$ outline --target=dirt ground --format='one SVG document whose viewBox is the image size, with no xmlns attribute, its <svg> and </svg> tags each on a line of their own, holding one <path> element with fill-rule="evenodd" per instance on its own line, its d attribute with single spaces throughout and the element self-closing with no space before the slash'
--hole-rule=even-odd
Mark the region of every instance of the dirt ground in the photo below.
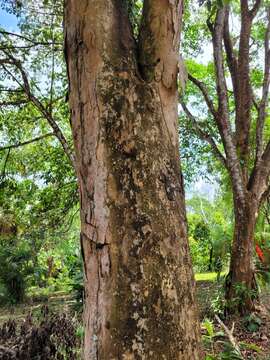
<svg viewBox="0 0 270 360">
<path fill-rule="evenodd" d="M 257 305 L 254 313 L 248 316 L 244 317 L 235 316 L 225 320 L 220 312 L 219 316 L 222 322 L 232 335 L 233 339 L 240 349 L 243 360 L 270 360 L 270 289 L 261 291 L 260 298 L 260 304 Z M 222 285 L 214 281 L 199 281 L 197 284 L 197 296 L 201 322 L 209 321 L 213 324 L 213 328 L 216 335 L 209 341 L 207 330 L 202 328 L 202 335 L 206 353 L 212 355 L 208 359 L 224 359 L 231 360 L 242 358 L 235 356 L 223 357 L 219 354 L 224 350 L 224 345 L 231 344 L 229 337 L 224 328 L 215 317 L 214 313 L 218 313 L 218 309 L 222 296 L 219 295 L 222 289 Z M 217 336 L 222 332 L 225 336 Z"/>
</svg>

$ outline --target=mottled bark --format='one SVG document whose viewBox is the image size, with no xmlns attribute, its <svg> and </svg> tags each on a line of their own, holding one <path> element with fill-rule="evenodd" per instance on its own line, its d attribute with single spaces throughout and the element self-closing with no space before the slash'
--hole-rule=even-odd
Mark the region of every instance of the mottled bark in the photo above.
<svg viewBox="0 0 270 360">
<path fill-rule="evenodd" d="M 247 193 L 246 202 L 244 207 L 238 205 L 237 200 L 235 202 L 235 221 L 234 234 L 231 257 L 230 270 L 226 283 L 226 290 L 227 308 L 228 312 L 234 312 L 238 310 L 241 313 L 246 313 L 254 310 L 254 301 L 256 298 L 256 283 L 254 275 L 253 257 L 254 241 L 254 236 L 258 207 L 258 203 L 255 197 L 251 193 Z"/>
<path fill-rule="evenodd" d="M 252 23 L 252 19 L 249 13 L 248 4 L 248 0 L 241 0 L 241 25 L 238 55 L 237 78 L 236 76 L 237 83 L 236 100 L 235 104 L 236 108 L 236 117 L 235 121 L 236 129 L 235 141 L 238 154 L 242 169 L 243 179 L 246 185 L 248 179 L 248 164 L 250 153 L 249 148 L 251 117 L 252 94 L 251 90 L 249 69 L 250 58 L 249 54 L 250 50 L 250 36 Z"/>
<path fill-rule="evenodd" d="M 170 25 L 175 25 L 174 42 L 168 42 L 176 48 L 164 54 L 161 47 L 159 57 L 164 63 L 161 77 L 146 79 L 141 66 L 136 60 L 137 53 L 127 16 L 121 1 L 106 0 L 67 0 L 65 6 L 66 53 L 69 74 L 70 92 L 69 98 L 81 205 L 81 239 L 85 270 L 85 308 L 84 312 L 85 330 L 84 358 L 88 360 L 137 359 L 200 359 L 198 342 L 199 330 L 194 301 L 194 285 L 187 238 L 183 183 L 180 171 L 176 122 L 177 118 L 177 63 L 181 1 L 158 1 L 156 10 L 153 2 L 145 1 L 155 14 L 155 22 L 168 24 L 167 31 L 161 35 L 172 39 Z M 158 29 L 154 26 L 151 35 L 158 52 L 159 44 Z M 145 28 L 151 25 L 147 23 L 148 11 L 144 9 Z M 165 63 L 171 53 L 173 58 L 168 69 Z M 139 48 L 144 52 L 144 44 Z"/>
</svg>

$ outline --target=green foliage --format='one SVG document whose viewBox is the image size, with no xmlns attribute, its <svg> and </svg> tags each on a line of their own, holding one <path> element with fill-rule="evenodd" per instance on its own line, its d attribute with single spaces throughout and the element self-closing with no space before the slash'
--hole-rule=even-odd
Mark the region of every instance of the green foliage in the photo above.
<svg viewBox="0 0 270 360">
<path fill-rule="evenodd" d="M 133 28 L 134 35 L 137 37 L 139 32 L 140 23 L 143 5 L 143 1 L 141 0 L 126 0 L 127 2 L 127 7 L 130 21 L 131 25 Z"/>
<path fill-rule="evenodd" d="M 18 243 L 15 239 L 11 239 L 5 244 L 0 247 L 0 280 L 3 286 L 2 291 L 0 298 L 2 302 L 7 301 L 11 303 L 15 303 L 20 302 L 24 300 L 26 288 L 29 281 L 29 277 L 33 271 L 32 252 L 28 244 L 24 243 Z"/>
<path fill-rule="evenodd" d="M 242 305 L 245 300 L 249 300 L 253 301 L 258 298 L 258 288 L 250 289 L 243 283 L 237 283 L 233 285 L 233 287 L 234 295 L 232 299 L 228 300 L 226 300 L 226 309 L 233 309 L 235 313 L 239 308 L 240 310 Z"/>
<path fill-rule="evenodd" d="M 262 323 L 262 320 L 254 313 L 252 313 L 248 315 L 243 319 L 244 323 L 245 326 L 248 331 L 253 332 L 257 332 L 259 329 Z"/>
<path fill-rule="evenodd" d="M 222 317 L 223 317 L 224 311 L 226 304 L 226 302 L 224 296 L 224 284 L 221 285 L 223 286 L 219 288 L 216 294 L 211 300 L 211 305 L 210 312 L 212 315 L 216 314 Z"/>
<path fill-rule="evenodd" d="M 218 7 L 230 3 L 230 34 L 233 50 L 237 59 L 238 54 L 241 23 L 240 2 L 235 0 L 225 1 L 186 1 L 183 30 L 182 51 L 188 73 L 203 82 L 205 89 L 217 110 L 217 96 L 213 57 L 213 46 L 211 33 L 207 26 L 207 22 L 213 23 Z M 212 174 L 224 181 L 224 174 L 227 170 L 214 158 L 211 148 L 207 142 L 200 139 L 189 119 L 183 111 L 180 115 L 180 135 L 183 169 L 186 181 L 190 183 L 203 176 L 207 178 Z M 267 3 L 263 2 L 252 24 L 249 62 L 251 86 L 257 99 L 262 90 L 264 67 L 264 41 L 267 23 Z M 188 80 L 183 100 L 195 118 L 197 123 L 202 130 L 211 136 L 221 153 L 225 155 L 223 144 L 213 116 L 206 105 L 205 100 L 201 92 L 192 82 Z M 233 132 L 235 128 L 235 102 L 228 64 L 224 60 L 224 68 L 228 91 L 229 112 Z M 254 105 L 251 110 L 250 150 L 249 157 L 249 171 L 254 164 L 257 110 Z M 268 116 L 264 130 L 264 138 L 265 144 L 269 136 Z M 266 113 L 270 110 L 268 103 Z"/>
<path fill-rule="evenodd" d="M 187 203 L 189 231 L 189 239 L 194 268 L 196 272 L 202 272 L 215 270 L 219 275 L 223 268 L 223 267 L 227 265 L 231 239 L 232 239 L 232 215 L 228 212 L 226 204 L 222 198 L 216 198 L 213 203 L 202 197 L 195 196 L 188 200 Z"/>
<path fill-rule="evenodd" d="M 202 323 L 202 328 L 207 333 L 203 334 L 203 341 L 206 347 L 211 353 L 206 355 L 205 359 L 224 360 L 243 360 L 243 358 L 237 350 L 233 348 L 230 342 L 226 340 L 225 335 L 223 331 L 216 331 L 213 322 L 206 318 Z M 217 354 L 214 348 L 215 343 L 217 339 L 222 346 L 223 347 L 222 351 Z"/>
<path fill-rule="evenodd" d="M 17 284 L 17 291 L 23 294 L 11 301 L 17 301 L 25 295 L 58 290 L 70 290 L 74 272 L 82 272 L 78 265 L 80 256 L 79 251 L 79 239 L 78 198 L 76 178 L 74 171 L 57 139 L 53 136 L 43 136 L 51 133 L 51 129 L 44 115 L 34 104 L 30 102 L 21 90 L 22 76 L 16 67 L 7 64 L 8 71 L 0 70 L 0 102 L 13 102 L 17 105 L 0 106 L 0 148 L 9 145 L 14 145 L 26 142 L 34 138 L 43 137 L 40 141 L 31 142 L 26 145 L 0 151 L 0 254 L 9 259 L 10 251 L 10 264 L 16 263 L 16 268 L 9 269 L 9 264 L 3 261 L 2 266 L 7 273 L 6 279 L 12 274 L 16 274 L 16 278 L 22 289 Z M 69 117 L 69 112 L 66 100 L 67 82 L 63 52 L 63 33 L 62 24 L 63 2 L 59 0 L 22 1 L 19 7 L 12 1 L 3 3 L 4 7 L 17 16 L 18 35 L 0 30 L 1 56 L 10 55 L 20 61 L 27 75 L 32 93 L 43 105 L 55 120 L 65 136 L 68 143 L 72 144 Z M 7 293 L 7 285 L 3 275 L 0 279 L 0 288 Z M 25 249 L 24 257 L 20 257 L 21 249 Z M 8 87 L 10 91 L 1 91 Z M 10 226 L 1 226 L 3 222 Z"/>
</svg>

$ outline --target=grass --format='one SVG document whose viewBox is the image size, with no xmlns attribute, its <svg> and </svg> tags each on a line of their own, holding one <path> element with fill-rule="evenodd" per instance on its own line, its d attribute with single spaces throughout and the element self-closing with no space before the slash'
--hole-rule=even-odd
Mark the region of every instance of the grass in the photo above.
<svg viewBox="0 0 270 360">
<path fill-rule="evenodd" d="M 212 281 L 210 282 L 216 281 L 217 277 L 217 273 L 213 272 L 208 272 L 206 273 L 196 273 L 195 276 L 195 280 L 198 281 Z M 226 271 L 222 271 L 224 272 L 221 272 L 221 276 L 224 276 L 226 273 Z"/>
</svg>

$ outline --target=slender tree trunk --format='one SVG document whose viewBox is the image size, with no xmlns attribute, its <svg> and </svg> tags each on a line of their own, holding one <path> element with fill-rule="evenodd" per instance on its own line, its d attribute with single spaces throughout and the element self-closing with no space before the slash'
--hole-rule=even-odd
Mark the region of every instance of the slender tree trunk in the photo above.
<svg viewBox="0 0 270 360">
<path fill-rule="evenodd" d="M 213 246 L 211 245 L 209 253 L 209 258 L 208 271 L 212 271 L 213 261 Z"/>
<path fill-rule="evenodd" d="M 137 64 L 135 46 L 127 16 L 121 1 L 107 0 L 67 0 L 65 8 L 66 50 L 70 88 L 69 100 L 72 118 L 72 126 L 76 157 L 76 163 L 80 192 L 81 216 L 81 238 L 85 277 L 85 308 L 84 312 L 85 332 L 84 358 L 88 360 L 139 359 L 201 359 L 199 352 L 199 330 L 194 299 L 194 283 L 188 246 L 183 184 L 179 164 L 177 121 L 177 67 L 178 39 L 173 39 L 175 46 L 168 51 L 172 36 L 178 36 L 181 17 L 181 2 L 146 1 L 144 12 L 154 11 L 150 36 L 153 44 L 155 25 L 167 40 L 167 48 L 156 46 L 155 51 L 160 51 L 160 56 L 151 66 L 155 71 L 155 65 L 162 63 L 151 80 L 144 81 L 139 71 L 147 63 Z M 169 61 L 171 67 L 166 67 L 164 57 Z"/>
<path fill-rule="evenodd" d="M 235 223 L 233 243 L 229 275 L 227 279 L 226 298 L 228 301 L 228 309 L 231 313 L 237 310 L 243 313 L 254 310 L 254 304 L 256 289 L 256 284 L 254 274 L 253 258 L 254 240 L 254 236 L 258 207 L 258 203 L 249 193 L 246 197 L 246 202 L 245 207 L 240 206 L 240 204 L 235 201 L 234 210 L 235 208 Z"/>
</svg>

